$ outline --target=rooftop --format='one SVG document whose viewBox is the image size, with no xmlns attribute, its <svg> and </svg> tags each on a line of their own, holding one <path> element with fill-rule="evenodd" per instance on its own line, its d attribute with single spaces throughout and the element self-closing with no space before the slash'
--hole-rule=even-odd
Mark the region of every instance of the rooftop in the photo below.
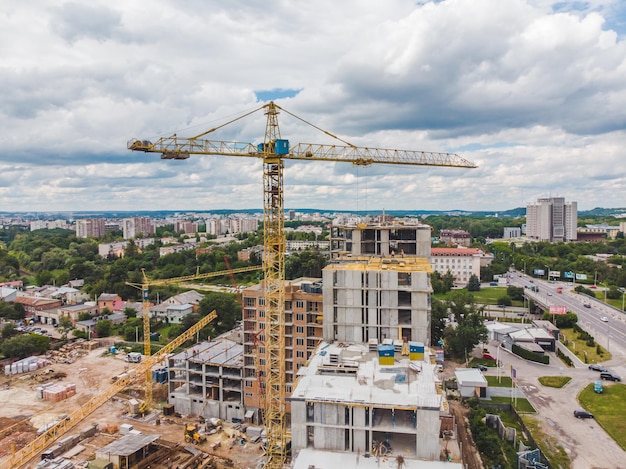
<svg viewBox="0 0 626 469">
<path fill-rule="evenodd" d="M 154 434 L 129 434 L 101 448 L 97 453 L 106 453 L 121 456 L 129 456 L 160 438 L 160 435 Z"/>
<path fill-rule="evenodd" d="M 293 465 L 293 469 L 334 469 L 338 467 L 348 468 L 349 467 L 363 469 L 378 469 L 382 467 L 396 467 L 394 455 L 390 456 L 387 463 L 381 464 L 381 460 L 373 456 L 367 456 L 356 453 L 324 451 L 311 449 L 307 449 L 300 450 Z M 422 469 L 462 469 L 463 465 L 460 463 L 441 461 L 421 460 L 411 460 L 407 467 Z"/>
<path fill-rule="evenodd" d="M 172 356 L 172 360 L 187 360 L 200 363 L 206 363 L 223 366 L 239 367 L 243 365 L 243 346 L 232 341 L 224 339 L 208 342 L 202 342 L 179 353 Z"/>
<path fill-rule="evenodd" d="M 351 345 L 322 343 L 311 358 L 308 365 L 298 370 L 298 381 L 290 400 L 302 400 L 359 403 L 390 408 L 420 408 L 438 410 L 442 407 L 442 395 L 438 393 L 436 383 L 438 379 L 434 365 L 429 362 L 429 352 L 425 353 L 426 361 L 412 361 L 396 352 L 394 365 L 379 365 L 378 353 L 368 351 L 368 345 L 358 344 Z M 331 358 L 336 361 L 331 364 Z"/>
</svg>

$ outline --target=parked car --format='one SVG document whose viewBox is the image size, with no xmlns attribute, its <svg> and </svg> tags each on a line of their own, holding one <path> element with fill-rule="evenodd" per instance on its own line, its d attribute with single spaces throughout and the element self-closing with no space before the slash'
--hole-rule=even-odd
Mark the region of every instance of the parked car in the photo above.
<svg viewBox="0 0 626 469">
<path fill-rule="evenodd" d="M 480 370 L 480 371 L 484 372 L 488 371 L 488 367 L 484 365 L 480 364 L 478 365 L 476 365 L 472 367 Z"/>
<path fill-rule="evenodd" d="M 580 418 L 584 419 L 589 418 L 594 418 L 593 414 L 587 411 L 583 410 L 574 410 L 574 415 L 576 418 Z"/>
<path fill-rule="evenodd" d="M 601 380 L 595 380 L 594 383 L 594 392 L 599 394 L 603 392 L 603 384 Z"/>
<path fill-rule="evenodd" d="M 602 366 L 598 364 L 590 364 L 588 368 L 591 370 L 601 372 L 608 372 L 609 370 Z"/>
<path fill-rule="evenodd" d="M 496 360 L 497 359 L 488 353 L 483 353 L 482 359 L 492 360 Z"/>
<path fill-rule="evenodd" d="M 605 371 L 600 373 L 600 378 L 604 380 L 609 380 L 614 381 L 621 382 L 621 377 L 615 373 L 609 371 Z"/>
</svg>

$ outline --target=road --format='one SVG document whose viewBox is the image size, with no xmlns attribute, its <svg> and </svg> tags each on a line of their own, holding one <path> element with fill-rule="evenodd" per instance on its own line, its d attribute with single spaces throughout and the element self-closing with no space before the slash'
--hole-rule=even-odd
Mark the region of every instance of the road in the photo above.
<svg viewBox="0 0 626 469">
<path fill-rule="evenodd" d="M 551 352 L 550 365 L 535 364 L 522 359 L 499 347 L 494 343 L 489 346 L 490 354 L 499 356 L 500 362 L 499 372 L 509 377 L 511 365 L 517 371 L 517 384 L 538 412 L 537 419 L 541 422 L 544 432 L 554 438 L 554 442 L 564 448 L 572 462 L 572 469 L 607 468 L 626 468 L 626 453 L 599 425 L 594 419 L 578 419 L 573 416 L 573 410 L 581 408 L 577 400 L 578 393 L 592 381 L 599 378 L 599 373 L 588 369 L 588 365 L 583 363 L 574 356 L 575 368 L 568 368 Z M 534 293 L 525 288 L 527 296 L 535 299 L 546 305 L 566 305 L 567 309 L 579 315 L 579 323 L 593 335 L 603 346 L 610 345 L 612 359 L 602 364 L 626 378 L 626 362 L 624 352 L 626 348 L 626 330 L 625 315 L 598 301 L 590 300 L 575 292 L 572 285 L 559 282 L 551 283 L 512 272 L 509 283 L 516 286 L 526 286 L 535 285 L 539 287 L 539 293 Z M 537 381 L 540 376 L 567 376 L 572 378 L 562 389 L 546 388 Z M 498 375 L 498 369 L 490 368 L 486 374 Z M 601 315 L 609 317 L 609 322 L 605 323 L 600 320 Z M 591 309 L 583 306 L 585 301 L 591 301 Z M 558 286 L 563 287 L 563 294 L 556 291 Z M 616 384 L 604 382 L 605 387 Z"/>
<path fill-rule="evenodd" d="M 626 353 L 626 314 L 600 301 L 577 293 L 574 289 L 575 285 L 567 282 L 550 282 L 524 275 L 518 272 L 511 272 L 509 279 L 512 286 L 525 287 L 526 296 L 533 299 L 538 303 L 546 306 L 555 305 L 561 305 L 566 306 L 568 311 L 576 313 L 579 318 L 579 325 L 586 330 L 604 347 L 615 357 L 622 357 L 622 363 Z M 539 293 L 532 292 L 529 287 L 534 286 L 539 287 Z M 556 293 L 559 286 L 563 289 L 563 293 Z M 601 321 L 602 316 L 608 318 L 607 322 Z M 591 304 L 590 308 L 584 307 L 585 303 Z"/>
</svg>

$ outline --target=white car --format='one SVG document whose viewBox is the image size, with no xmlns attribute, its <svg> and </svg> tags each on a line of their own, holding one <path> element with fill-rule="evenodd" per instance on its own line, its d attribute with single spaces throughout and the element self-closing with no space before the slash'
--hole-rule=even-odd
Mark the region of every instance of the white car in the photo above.
<svg viewBox="0 0 626 469">
<path fill-rule="evenodd" d="M 605 316 L 603 316 L 599 319 L 604 322 L 608 322 L 608 318 Z"/>
</svg>

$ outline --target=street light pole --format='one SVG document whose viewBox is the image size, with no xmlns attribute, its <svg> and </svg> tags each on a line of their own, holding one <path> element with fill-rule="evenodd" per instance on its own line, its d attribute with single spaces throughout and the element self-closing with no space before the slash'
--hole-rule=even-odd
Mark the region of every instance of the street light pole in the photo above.
<svg viewBox="0 0 626 469">
<path fill-rule="evenodd" d="M 135 327 L 136 331 L 136 342 L 139 342 L 138 337 L 138 326 Z"/>
</svg>

